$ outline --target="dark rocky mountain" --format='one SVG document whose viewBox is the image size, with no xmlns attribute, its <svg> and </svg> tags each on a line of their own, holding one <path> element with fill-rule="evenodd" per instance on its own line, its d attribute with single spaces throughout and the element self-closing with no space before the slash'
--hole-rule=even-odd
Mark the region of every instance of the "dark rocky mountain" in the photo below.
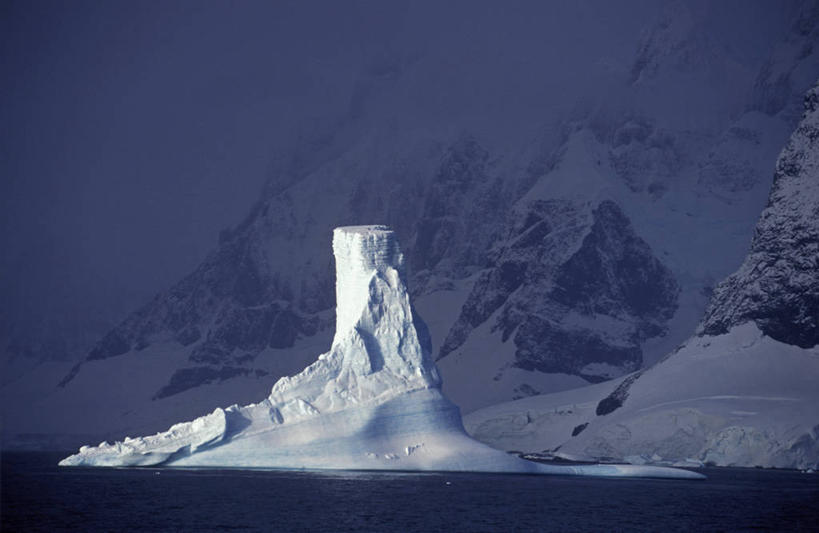
<svg viewBox="0 0 819 533">
<path fill-rule="evenodd" d="M 758 222 L 749 253 L 739 270 L 719 285 L 706 312 L 700 332 L 711 336 L 725 333 L 732 327 L 753 319 L 762 332 L 779 341 L 805 348 L 819 345 L 819 110 L 819 85 L 805 96 L 803 118 L 777 161 L 773 184 L 767 205 Z"/>
<path fill-rule="evenodd" d="M 303 218 L 298 205 L 294 206 L 294 195 L 309 195 L 315 177 L 268 190 L 271 196 L 260 200 L 243 223 L 233 229 L 221 232 L 219 246 L 197 269 L 165 293 L 160 294 L 103 337 L 82 361 L 60 383 L 61 388 L 69 384 L 87 361 L 101 360 L 141 351 L 156 343 L 172 342 L 188 353 L 188 365 L 173 372 L 167 385 L 154 393 L 155 398 L 167 397 L 200 385 L 248 375 L 264 376 L 268 372 L 254 366 L 253 361 L 265 348 L 290 349 L 298 339 L 313 336 L 320 330 L 332 328 L 334 297 L 331 261 L 317 244 L 336 226 L 363 220 L 385 220 L 401 234 L 410 235 L 409 261 L 417 273 L 416 293 L 425 289 L 433 272 L 436 277 L 464 277 L 486 265 L 485 253 L 514 198 L 515 180 L 503 181 L 493 171 L 487 150 L 470 136 L 461 136 L 444 150 L 436 149 L 430 155 L 434 171 L 423 177 L 424 181 L 395 184 L 358 179 L 345 199 L 323 213 Z"/>
<path fill-rule="evenodd" d="M 817 53 L 816 46 L 819 41 L 819 2 L 808 1 L 802 3 L 797 10 L 786 38 L 775 46 L 769 58 L 760 70 L 752 90 L 752 109 L 771 115 L 783 112 L 797 116 L 801 113 L 797 102 L 791 96 L 815 80 L 816 74 L 815 70 L 809 67 L 810 62 L 801 61 Z M 799 61 L 782 61 L 782 57 L 798 57 Z"/>
<path fill-rule="evenodd" d="M 321 324 L 317 317 L 296 307 L 291 287 L 280 280 L 267 264 L 258 239 L 253 238 L 253 215 L 249 220 L 232 232 L 224 233 L 218 248 L 193 272 L 165 293 L 160 294 L 103 337 L 88 354 L 87 361 L 101 360 L 143 350 L 157 341 L 173 341 L 188 352 L 191 366 L 177 370 L 171 377 L 168 385 L 156 393 L 157 397 L 167 396 L 197 385 L 254 372 L 247 365 L 264 348 L 291 348 L 298 337 L 314 335 Z M 81 362 L 61 381 L 60 386 L 66 386 L 81 368 Z"/>
<path fill-rule="evenodd" d="M 642 363 L 641 343 L 648 338 L 662 334 L 675 310 L 679 289 L 671 272 L 653 254 L 650 248 L 634 231 L 628 219 L 613 200 L 603 201 L 591 210 L 567 201 L 534 201 L 518 219 L 504 241 L 492 250 L 492 266 L 480 275 L 440 351 L 439 358 L 445 357 L 460 346 L 472 330 L 497 313 L 493 327 L 505 340 L 512 338 L 516 347 L 514 366 L 528 370 L 578 375 L 590 381 L 599 381 L 636 370 Z"/>
<path fill-rule="evenodd" d="M 540 453 L 548 457 L 625 461 L 638 464 L 649 463 L 784 468 L 814 471 L 819 465 L 819 284 L 819 82 L 805 96 L 802 118 L 777 160 L 768 202 L 759 218 L 749 252 L 739 269 L 716 287 L 698 332 L 659 362 L 619 380 L 487 407 L 466 417 L 465 425 L 472 434 L 497 448 Z"/>
</svg>

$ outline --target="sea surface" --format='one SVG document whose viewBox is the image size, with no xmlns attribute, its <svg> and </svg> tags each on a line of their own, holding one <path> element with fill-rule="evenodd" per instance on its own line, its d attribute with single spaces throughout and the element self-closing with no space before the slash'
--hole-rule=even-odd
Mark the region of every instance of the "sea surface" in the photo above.
<svg viewBox="0 0 819 533">
<path fill-rule="evenodd" d="M 57 461 L 67 453 L 2 453 L 2 510 L 0 516 L 1 531 L 85 531 L 331 531 L 609 531 L 819 531 L 819 474 L 753 469 L 701 469 L 708 477 L 706 481 L 590 478 L 490 474 L 333 472 L 189 469 L 56 467 Z"/>
</svg>

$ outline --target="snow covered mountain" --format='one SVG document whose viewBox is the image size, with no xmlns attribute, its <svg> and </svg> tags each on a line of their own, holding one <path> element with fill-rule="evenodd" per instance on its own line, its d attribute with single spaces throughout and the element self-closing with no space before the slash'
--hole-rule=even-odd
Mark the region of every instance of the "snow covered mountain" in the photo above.
<svg viewBox="0 0 819 533">
<path fill-rule="evenodd" d="M 404 244 L 415 304 L 426 319 L 446 395 L 465 412 L 512 399 L 573 388 L 624 375 L 655 362 L 692 334 L 704 312 L 712 287 L 740 264 L 770 183 L 769 167 L 797 119 L 796 104 L 819 70 L 819 43 L 815 1 L 778 6 L 765 16 L 710 4 L 674 2 L 657 9 L 656 19 L 644 28 L 611 25 L 614 7 L 575 18 L 577 6 L 556 7 L 555 21 L 500 20 L 476 11 L 474 24 L 497 23 L 504 38 L 483 44 L 461 39 L 444 25 L 431 31 L 424 46 L 403 36 L 358 73 L 345 110 L 307 129 L 298 147 L 275 154 L 271 179 L 243 223 L 221 233 L 219 244 L 196 270 L 115 327 L 74 367 L 51 362 L 2 388 L 4 406 L 24 402 L 25 409 L 4 408 L 4 433 L 35 442 L 43 434 L 68 436 L 67 444 L 153 432 L 221 405 L 257 401 L 278 378 L 300 372 L 334 333 L 332 264 L 320 245 L 334 227 L 374 220 L 390 225 Z M 558 44 L 547 39 L 587 32 L 604 35 L 606 52 L 590 42 L 553 58 Z M 556 21 L 583 20 L 584 27 L 564 31 Z"/>
<path fill-rule="evenodd" d="M 360 469 L 511 472 L 579 475 L 661 477 L 696 479 L 704 476 L 693 472 L 667 468 L 613 465 L 552 466 L 525 461 L 478 443 L 465 434 L 457 408 L 440 393 L 440 379 L 432 358 L 425 326 L 410 304 L 403 257 L 393 231 L 383 226 L 353 226 L 334 229 L 333 248 L 336 261 L 336 330 L 331 349 L 296 376 L 280 378 L 265 401 L 243 407 L 218 408 L 212 413 L 191 422 L 176 424 L 164 433 L 95 447 L 84 446 L 79 453 L 62 460 L 59 465 L 122 466 L 140 465 Z"/>
<path fill-rule="evenodd" d="M 717 286 L 698 333 L 655 366 L 612 383 L 490 407 L 468 416 L 467 427 L 474 436 L 496 447 L 586 457 L 610 457 L 643 463 L 681 462 L 816 469 L 819 465 L 819 336 L 819 157 L 819 83 L 805 96 L 803 117 L 778 159 L 768 203 L 759 220 L 750 250 L 740 269 Z"/>
</svg>

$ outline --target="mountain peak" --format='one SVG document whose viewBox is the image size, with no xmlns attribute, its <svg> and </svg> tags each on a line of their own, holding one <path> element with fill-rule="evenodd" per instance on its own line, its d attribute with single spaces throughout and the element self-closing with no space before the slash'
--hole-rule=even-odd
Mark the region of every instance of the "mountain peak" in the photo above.
<svg viewBox="0 0 819 533">
<path fill-rule="evenodd" d="M 781 342 L 806 348 L 819 345 L 819 261 L 819 136 L 819 84 L 806 93 L 802 119 L 778 159 L 768 203 L 759 220 L 748 256 L 739 270 L 718 286 L 700 329 L 701 333 L 713 335 L 726 333 L 731 327 L 753 320 L 765 334 Z"/>
</svg>

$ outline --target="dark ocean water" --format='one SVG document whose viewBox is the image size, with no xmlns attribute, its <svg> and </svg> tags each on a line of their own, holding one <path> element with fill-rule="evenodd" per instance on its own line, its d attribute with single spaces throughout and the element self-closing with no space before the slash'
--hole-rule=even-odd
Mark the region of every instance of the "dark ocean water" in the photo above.
<svg viewBox="0 0 819 533">
<path fill-rule="evenodd" d="M 819 474 L 747 469 L 705 469 L 707 481 L 581 478 L 552 476 L 346 472 L 288 472 L 278 471 L 60 468 L 55 465 L 64 454 L 42 453 L 3 453 L 2 459 L 2 512 L 0 519 L 3 531 L 368 531 L 599 531 L 819 531 Z"/>
</svg>

